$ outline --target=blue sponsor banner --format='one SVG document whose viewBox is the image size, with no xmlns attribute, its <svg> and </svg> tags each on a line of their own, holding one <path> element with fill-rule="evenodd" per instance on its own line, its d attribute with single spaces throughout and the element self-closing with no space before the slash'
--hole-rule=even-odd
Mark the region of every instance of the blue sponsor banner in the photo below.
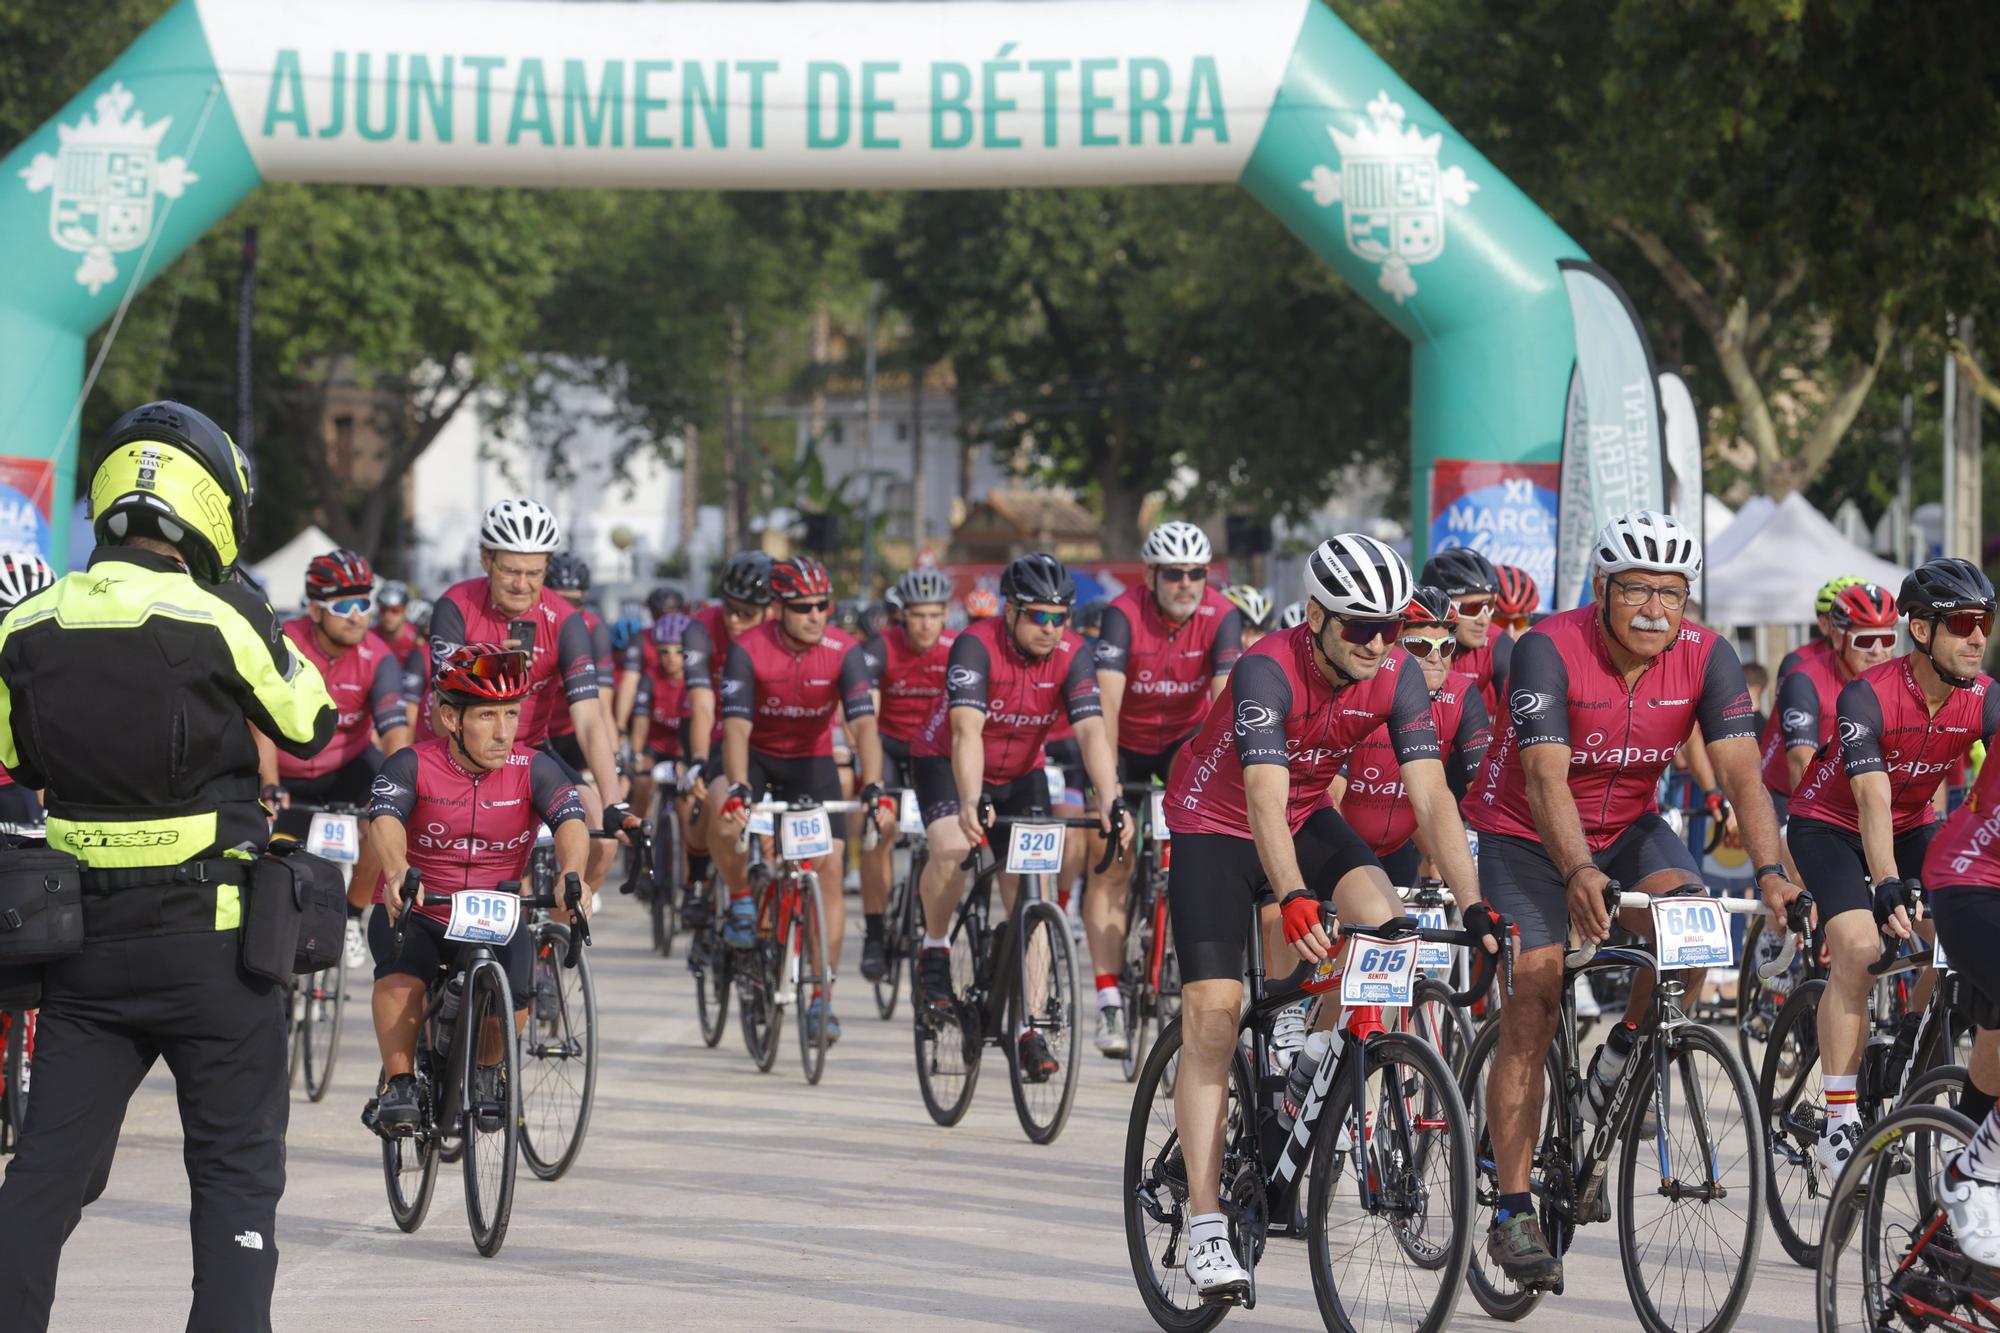
<svg viewBox="0 0 2000 1333">
<path fill-rule="evenodd" d="M 1440 460 L 1432 467 L 1430 521 L 1427 550 L 1432 554 L 1449 547 L 1468 546 L 1478 550 L 1496 565 L 1514 565 L 1528 572 L 1540 594 L 1539 610 L 1552 610 L 1559 497 L 1559 464 L 1473 460 Z"/>
</svg>

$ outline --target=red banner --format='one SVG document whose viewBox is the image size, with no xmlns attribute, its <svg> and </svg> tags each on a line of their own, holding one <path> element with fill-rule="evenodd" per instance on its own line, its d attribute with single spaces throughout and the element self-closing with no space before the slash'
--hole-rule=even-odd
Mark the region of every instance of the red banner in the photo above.
<svg viewBox="0 0 2000 1333">
<path fill-rule="evenodd" d="M 53 460 L 0 456 L 0 550 L 36 550 L 54 562 L 54 554 L 51 548 L 51 503 L 53 491 L 54 465 Z"/>
</svg>

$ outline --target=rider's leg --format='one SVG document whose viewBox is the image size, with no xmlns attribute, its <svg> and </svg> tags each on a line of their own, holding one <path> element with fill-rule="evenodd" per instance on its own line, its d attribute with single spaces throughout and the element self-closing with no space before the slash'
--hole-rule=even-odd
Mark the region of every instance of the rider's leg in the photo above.
<svg viewBox="0 0 2000 1333">
<path fill-rule="evenodd" d="M 1095 869 L 1103 859 L 1107 841 L 1094 831 L 1078 842 L 1087 842 L 1087 876 L 1083 912 L 1086 936 L 1094 973 L 1099 1008 L 1120 1004 L 1117 980 L 1122 967 L 1126 927 L 1126 899 L 1133 872 L 1131 863 L 1114 860 L 1101 875 Z"/>
<path fill-rule="evenodd" d="M 1563 947 L 1559 944 L 1540 947 L 1518 955 L 1514 971 L 1514 989 L 1499 1012 L 1501 1033 L 1486 1083 L 1486 1094 L 1501 1194 L 1529 1193 L 1532 1157 L 1545 1097 L 1543 1068 L 1557 1031 L 1563 975 Z"/>
<path fill-rule="evenodd" d="M 1220 1212 L 1220 1164 L 1230 1064 L 1235 1051 L 1243 989 L 1241 981 L 1227 978 L 1183 981 L 1181 1014 L 1183 1045 L 1174 1096 L 1175 1122 L 1179 1128 L 1189 1192 L 1189 1213 L 1198 1214 Z"/>
<path fill-rule="evenodd" d="M 969 844 L 953 810 L 948 816 L 934 819 L 927 828 L 929 855 L 919 887 L 925 925 L 926 947 L 938 947 L 946 944 L 963 890 L 965 873 L 960 867 L 969 851 Z"/>
<path fill-rule="evenodd" d="M 829 852 L 815 861 L 813 867 L 819 879 L 823 927 L 829 956 L 822 973 L 830 978 L 836 974 L 841 956 L 846 924 L 845 894 L 840 877 L 845 861 L 845 842 L 836 837 Z"/>
<path fill-rule="evenodd" d="M 1817 1016 L 1821 1078 L 1826 1097 L 1828 1134 L 1843 1125 L 1859 1125 L 1854 1090 L 1866 1038 L 1868 997 L 1874 983 L 1866 968 L 1880 957 L 1879 937 L 1871 910 L 1849 909 L 1829 919 L 1822 915 L 1822 928 L 1829 961 L 1827 984 L 1818 1001 Z"/>
<path fill-rule="evenodd" d="M 729 784 L 725 778 L 718 777 L 710 786 L 705 802 L 703 839 L 725 884 L 732 899 L 748 894 L 747 873 L 748 855 L 746 850 L 738 850 L 736 831 L 721 827 L 722 808 L 728 797 Z"/>
<path fill-rule="evenodd" d="M 416 1043 L 425 1003 L 426 985 L 422 978 L 400 973 L 393 973 L 375 980 L 372 998 L 373 1021 L 385 1077 L 413 1072 Z"/>
</svg>

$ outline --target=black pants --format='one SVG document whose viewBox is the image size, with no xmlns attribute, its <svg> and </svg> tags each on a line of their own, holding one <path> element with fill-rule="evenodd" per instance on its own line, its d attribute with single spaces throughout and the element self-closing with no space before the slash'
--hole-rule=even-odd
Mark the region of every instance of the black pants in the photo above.
<svg viewBox="0 0 2000 1333">
<path fill-rule="evenodd" d="M 0 1320 L 12 1330 L 46 1330 L 63 1246 L 87 1205 L 102 1192 L 128 1101 L 156 1058 L 164 1058 L 176 1081 L 192 1200 L 193 1299 L 187 1329 L 255 1333 L 271 1329 L 270 1310 L 278 1259 L 274 1220 L 284 1184 L 284 1141 L 289 1111 L 284 1000 L 281 988 L 243 973 L 238 962 L 238 932 L 231 930 L 90 942 L 80 956 L 49 966 L 36 1036 L 34 1088 L 21 1140 L 0 1190 Z"/>
</svg>

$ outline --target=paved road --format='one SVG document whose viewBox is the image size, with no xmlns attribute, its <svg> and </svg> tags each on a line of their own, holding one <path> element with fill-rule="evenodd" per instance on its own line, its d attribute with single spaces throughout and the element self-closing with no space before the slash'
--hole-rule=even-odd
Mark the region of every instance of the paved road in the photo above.
<svg viewBox="0 0 2000 1333">
<path fill-rule="evenodd" d="M 567 1179 L 546 1185 L 522 1170 L 510 1234 L 499 1258 L 482 1261 L 470 1246 L 458 1175 L 443 1175 L 427 1223 L 415 1236 L 398 1233 L 386 1213 L 377 1142 L 356 1120 L 376 1067 L 364 1006 L 351 1011 L 335 1088 L 324 1104 L 294 1103 L 276 1325 L 293 1330 L 373 1330 L 402 1325 L 461 1327 L 476 1317 L 577 1330 L 724 1326 L 858 1330 L 982 1328 L 1136 1330 L 1153 1328 L 1133 1289 L 1116 1195 L 1128 1093 L 1113 1064 L 1091 1056 L 1067 1131 L 1047 1149 L 1024 1141 L 1003 1079 L 984 1080 L 968 1118 L 953 1131 L 932 1125 L 915 1089 L 906 1009 L 884 1025 L 856 984 L 842 1006 L 846 1032 L 818 1089 L 803 1084 L 791 1035 L 772 1075 L 756 1074 L 733 1026 L 717 1051 L 702 1047 L 692 1014 L 692 985 L 679 958 L 663 963 L 643 948 L 643 921 L 629 900 L 612 900 L 602 915 L 592 957 L 599 974 L 604 1060 L 595 1116 L 582 1157 Z M 170 1081 L 156 1073 L 133 1102 L 109 1190 L 73 1236 L 62 1275 L 54 1326 L 83 1333 L 181 1329 L 187 1288 L 186 1189 Z M 1587 1229 L 1570 1259 L 1569 1294 L 1542 1307 L 1526 1326 L 1547 1330 L 1633 1327 L 1609 1227 Z M 1757 1332 L 1810 1329 L 1810 1283 L 1767 1236 L 1758 1282 L 1740 1327 Z M 1230 1328 L 1319 1326 L 1301 1250 L 1274 1241 L 1257 1311 L 1231 1315 Z M 1493 1328 L 1467 1297 L 1454 1327 Z"/>
</svg>

